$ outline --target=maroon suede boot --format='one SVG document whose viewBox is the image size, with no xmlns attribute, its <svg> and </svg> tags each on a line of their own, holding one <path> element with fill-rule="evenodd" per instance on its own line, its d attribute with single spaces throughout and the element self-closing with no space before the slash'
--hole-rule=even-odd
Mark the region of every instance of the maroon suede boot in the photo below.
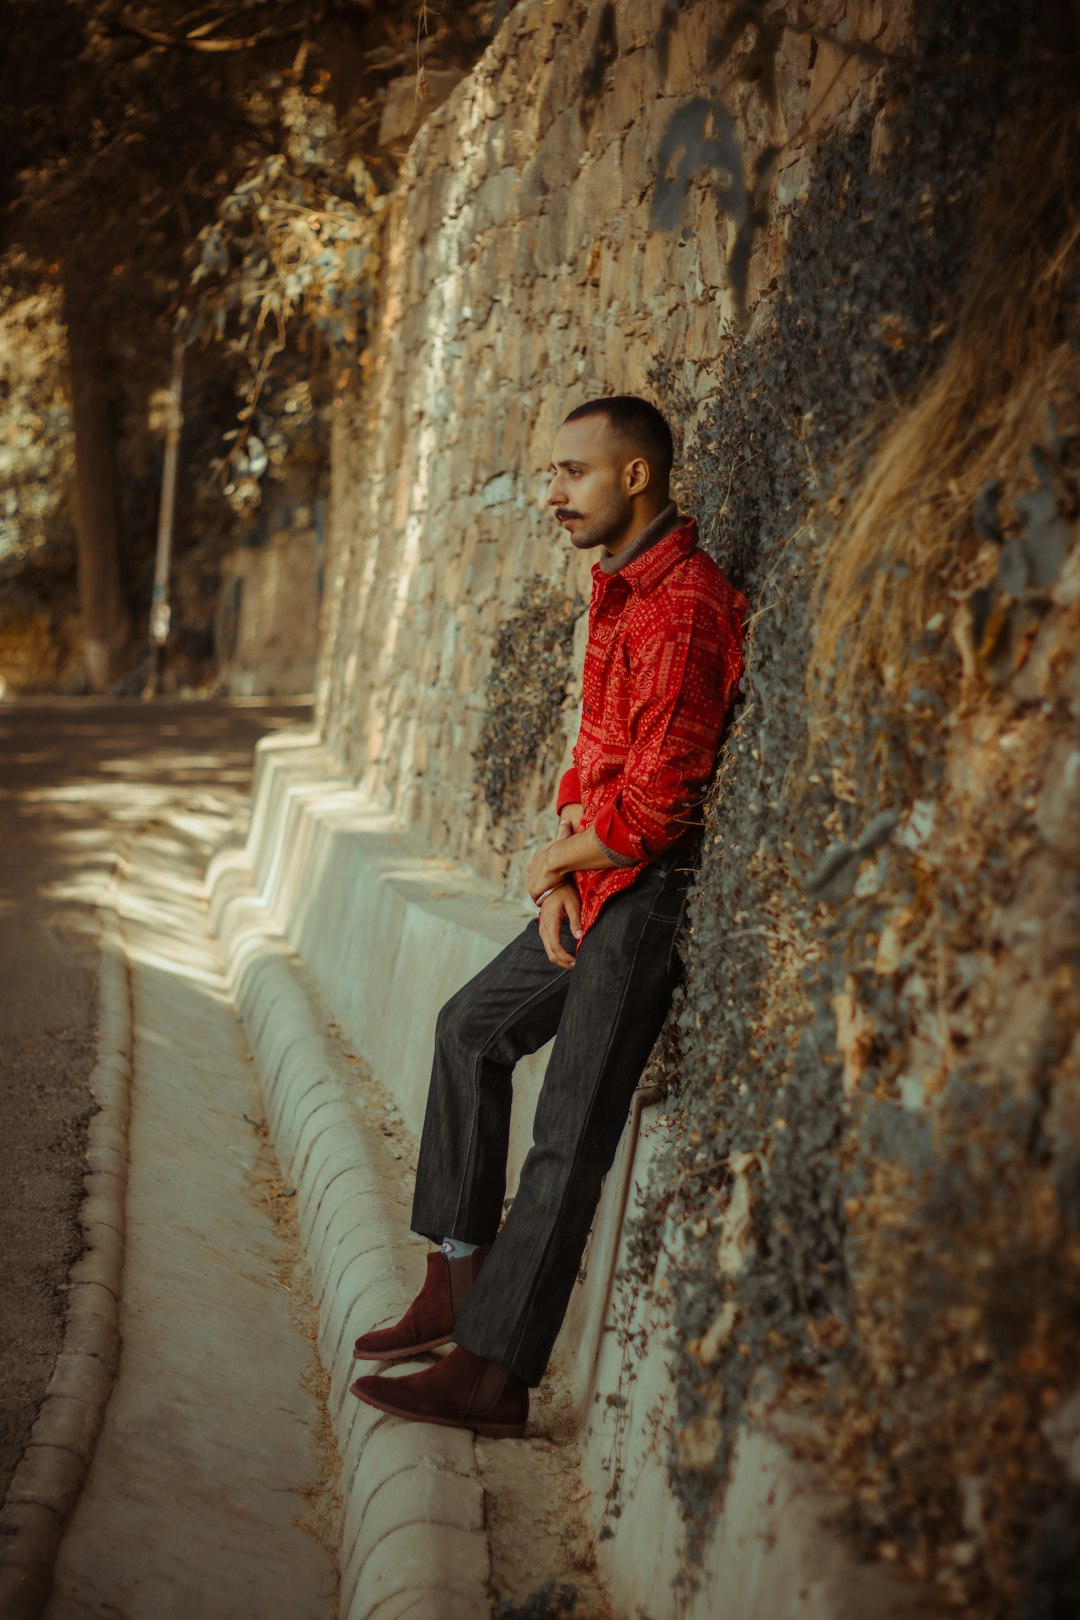
<svg viewBox="0 0 1080 1620">
<path fill-rule="evenodd" d="M 479 1271 L 491 1248 L 490 1244 L 479 1248 L 470 1256 L 450 1260 L 440 1249 L 428 1255 L 425 1282 L 419 1294 L 400 1321 L 393 1326 L 364 1334 L 354 1342 L 354 1359 L 393 1360 L 405 1358 L 450 1343 L 455 1322 Z"/>
<path fill-rule="evenodd" d="M 467 1429 L 487 1438 L 519 1437 L 524 1433 L 529 1409 L 529 1388 L 523 1380 L 496 1362 L 479 1357 L 463 1347 L 458 1347 L 434 1366 L 400 1377 L 374 1375 L 361 1377 L 352 1384 L 350 1391 L 366 1404 L 397 1417 Z"/>
</svg>

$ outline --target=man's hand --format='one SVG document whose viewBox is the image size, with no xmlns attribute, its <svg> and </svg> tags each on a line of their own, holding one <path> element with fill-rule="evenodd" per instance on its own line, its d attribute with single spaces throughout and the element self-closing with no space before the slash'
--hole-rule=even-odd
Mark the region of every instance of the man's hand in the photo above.
<svg viewBox="0 0 1080 1620">
<path fill-rule="evenodd" d="M 542 848 L 532 856 L 527 873 L 527 883 L 531 899 L 536 902 L 544 891 L 560 883 L 571 868 L 559 861 L 559 845 L 574 836 L 574 828 L 566 818 L 560 821 L 555 841 L 550 845 Z"/>
<path fill-rule="evenodd" d="M 575 958 L 568 953 L 561 942 L 561 935 L 564 921 L 568 921 L 575 938 L 580 938 L 580 903 L 577 891 L 572 882 L 566 881 L 554 890 L 542 903 L 539 914 L 539 933 L 548 958 L 553 964 L 571 970 L 575 964 Z"/>
<path fill-rule="evenodd" d="M 594 831 L 590 829 L 574 832 L 569 818 L 560 822 L 559 830 L 554 842 L 536 852 L 530 862 L 527 873 L 527 884 L 531 898 L 536 902 L 545 891 L 559 885 L 568 874 L 582 871 L 589 872 L 609 870 L 619 863 L 611 859 L 600 844 Z"/>
</svg>

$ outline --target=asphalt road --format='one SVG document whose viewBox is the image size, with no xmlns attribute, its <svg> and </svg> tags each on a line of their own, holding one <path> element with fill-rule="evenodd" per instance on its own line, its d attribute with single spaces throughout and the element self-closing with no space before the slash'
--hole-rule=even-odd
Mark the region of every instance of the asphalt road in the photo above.
<svg viewBox="0 0 1080 1620">
<path fill-rule="evenodd" d="M 61 700 L 0 704 L 0 1091 L 4 1106 L 0 1131 L 0 1501 L 25 1446 L 62 1342 L 67 1272 L 81 1247 L 77 1222 L 96 1035 L 99 909 L 116 857 L 133 833 L 167 809 L 212 799 L 243 814 L 250 790 L 254 743 L 265 732 L 310 721 L 310 707 L 283 700 L 165 702 Z"/>
</svg>

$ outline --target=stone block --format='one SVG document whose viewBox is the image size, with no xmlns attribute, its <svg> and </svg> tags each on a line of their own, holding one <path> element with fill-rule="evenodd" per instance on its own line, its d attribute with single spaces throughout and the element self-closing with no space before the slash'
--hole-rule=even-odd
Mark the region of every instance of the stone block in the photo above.
<svg viewBox="0 0 1080 1620">
<path fill-rule="evenodd" d="M 614 65 L 611 88 L 605 101 L 603 123 L 605 130 L 619 132 L 628 130 L 640 121 L 643 108 L 663 92 L 659 55 L 653 41 L 645 47 L 620 56 Z"/>
<path fill-rule="evenodd" d="M 102 1411 L 114 1378 L 114 1369 L 90 1354 L 76 1353 L 65 1348 L 58 1356 L 46 1392 L 46 1398 L 55 1398 L 83 1402 Z"/>
<path fill-rule="evenodd" d="M 493 225 L 498 226 L 518 217 L 518 201 L 519 175 L 514 167 L 508 165 L 482 183 L 475 194 L 476 228 L 481 231 Z"/>
<path fill-rule="evenodd" d="M 292 1118 L 283 1120 L 282 1145 L 294 1180 L 299 1181 L 314 1171 L 334 1146 L 331 1142 L 322 1142 L 322 1151 L 310 1158 L 320 1141 L 332 1124 L 347 1123 L 350 1113 L 337 1083 L 321 1063 L 322 1075 L 296 1103 Z M 286 1061 L 310 1072 L 297 1047 L 292 1047 Z M 316 1042 L 310 1056 L 321 1058 Z"/>
<path fill-rule="evenodd" d="M 116 1177 L 105 1178 L 112 1183 L 112 1190 L 105 1192 L 97 1191 L 88 1195 L 79 1207 L 79 1220 L 84 1232 L 91 1238 L 102 1227 L 114 1232 L 122 1238 L 124 1234 L 124 1217 L 123 1186 Z M 100 1187 L 102 1178 L 94 1178 Z"/>
<path fill-rule="evenodd" d="M 425 70 L 423 84 L 419 84 L 417 75 L 408 75 L 392 80 L 388 86 L 380 120 L 378 139 L 380 145 L 392 151 L 403 152 L 411 145 L 422 123 L 443 103 L 466 75 L 458 69 Z"/>
<path fill-rule="evenodd" d="M 312 1165 L 301 1189 L 300 1222 L 305 1242 L 310 1241 L 310 1232 L 332 1185 L 341 1177 L 349 1177 L 348 1186 L 339 1188 L 334 1197 L 343 1197 L 354 1191 L 367 1191 L 372 1184 L 373 1171 L 366 1161 L 356 1140 L 338 1142 L 317 1166 Z"/>
<path fill-rule="evenodd" d="M 60 1517 L 52 1508 L 36 1502 L 15 1501 L 8 1497 L 0 1510 L 0 1569 L 16 1568 L 49 1582 L 59 1546 L 62 1527 Z M 4 1609 L 5 1620 L 9 1612 Z"/>
<path fill-rule="evenodd" d="M 629 204 L 636 206 L 650 201 L 657 171 L 657 138 L 652 117 L 642 116 L 635 120 L 622 136 L 623 193 Z M 649 228 L 647 211 L 637 227 L 641 230 Z"/>
<path fill-rule="evenodd" d="M 687 351 L 708 360 L 717 358 L 721 352 L 722 324 L 731 312 L 723 298 L 705 297 L 691 308 L 683 344 Z M 677 333 L 674 341 L 678 345 L 679 339 Z"/>
<path fill-rule="evenodd" d="M 72 1451 L 85 1462 L 89 1462 L 100 1424 L 101 1410 L 84 1400 L 60 1396 L 46 1396 L 31 1433 L 34 1445 L 54 1446 Z"/>
<path fill-rule="evenodd" d="M 95 1357 L 105 1366 L 114 1369 L 117 1363 L 119 1340 L 115 1312 L 111 1315 L 100 1314 L 95 1311 L 81 1310 L 77 1312 L 69 1312 L 64 1339 L 65 1351 Z"/>
<path fill-rule="evenodd" d="M 678 232 L 657 231 L 652 233 L 645 245 L 641 274 L 641 301 L 647 305 L 658 300 L 668 287 L 678 284 Z"/>
<path fill-rule="evenodd" d="M 700 195 L 693 244 L 696 251 L 698 271 L 704 286 L 715 289 L 728 285 L 727 250 L 728 217 L 719 204 L 711 188 Z"/>
<path fill-rule="evenodd" d="M 96 1281 L 69 1283 L 67 1321 L 69 1329 L 79 1320 L 96 1316 L 116 1321 L 118 1302 L 114 1289 Z"/>
<path fill-rule="evenodd" d="M 611 391 L 617 393 L 625 392 L 626 337 L 620 326 L 613 321 L 607 327 L 603 335 L 602 345 L 604 382 Z"/>
<path fill-rule="evenodd" d="M 332 1296 L 346 1268 L 358 1251 L 363 1252 L 368 1248 L 367 1239 L 374 1233 L 385 1230 L 387 1223 L 387 1211 L 385 1199 L 378 1195 L 368 1195 L 337 1223 L 335 1234 L 326 1244 L 322 1253 L 313 1266 L 313 1277 L 320 1295 Z"/>
<path fill-rule="evenodd" d="M 860 81 L 858 60 L 849 53 L 825 39 L 820 39 L 807 96 L 807 112 L 804 140 L 808 144 L 845 114 L 854 102 Z"/>
<path fill-rule="evenodd" d="M 577 106 L 566 107 L 554 119 L 544 135 L 540 149 L 534 160 L 545 187 L 549 199 L 559 196 L 573 181 L 577 174 L 586 147 Z"/>
<path fill-rule="evenodd" d="M 419 1523 L 448 1527 L 482 1536 L 484 1527 L 483 1490 L 477 1477 L 448 1476 L 425 1461 L 384 1476 L 383 1481 L 367 1498 L 359 1518 L 356 1539 L 360 1558 L 365 1548 L 372 1549 L 401 1529 Z M 380 1456 L 380 1473 L 385 1470 Z"/>
<path fill-rule="evenodd" d="M 97 1228 L 93 1243 L 73 1265 L 69 1274 L 69 1281 L 76 1284 L 87 1283 L 98 1283 L 115 1293 L 118 1289 L 123 1257 L 123 1242 L 119 1235 L 107 1228 Z"/>
<path fill-rule="evenodd" d="M 63 1520 L 68 1516 L 78 1497 L 86 1466 L 72 1451 L 55 1445 L 39 1445 L 32 1443 L 27 1448 L 12 1479 L 5 1501 L 12 1503 L 32 1503 L 50 1509 Z"/>
<path fill-rule="evenodd" d="M 388 1611 L 384 1606 L 405 1593 L 412 1599 L 399 1613 L 411 1611 L 424 1590 L 426 1570 L 433 1562 L 443 1576 L 442 1614 L 447 1615 L 448 1604 L 456 1598 L 474 1604 L 476 1620 L 490 1613 L 490 1600 L 486 1592 L 490 1569 L 485 1538 L 473 1532 L 436 1524 L 400 1528 L 387 1536 L 355 1565 L 347 1566 L 342 1577 L 342 1613 L 346 1620 L 368 1620 Z"/>
<path fill-rule="evenodd" d="M 127 1132 L 114 1125 L 109 1125 L 101 1122 L 100 1117 L 95 1117 L 93 1124 L 93 1148 L 112 1151 L 122 1163 L 127 1164 Z"/>
<path fill-rule="evenodd" d="M 48 1591 L 48 1572 L 44 1567 L 40 1576 L 5 1559 L 9 1556 L 13 1559 L 19 1550 L 19 1543 L 12 1538 L 6 1552 L 0 1548 L 0 1613 L 8 1620 L 38 1620 L 44 1609 Z"/>
<path fill-rule="evenodd" d="M 1080 747 L 1073 736 L 1065 736 L 1058 739 L 1051 751 L 1044 770 L 1043 783 L 1036 808 L 1035 821 L 1041 836 L 1076 868 L 1080 863 Z"/>
<path fill-rule="evenodd" d="M 666 68 L 662 88 L 664 94 L 682 99 L 697 94 L 709 94 L 712 88 L 708 52 L 709 39 L 716 26 L 717 19 L 714 8 L 700 4 L 679 8 L 669 39 Z"/>
<path fill-rule="evenodd" d="M 615 9 L 617 46 L 620 57 L 642 48 L 653 48 L 663 12 L 662 0 L 621 0 Z"/>
<path fill-rule="evenodd" d="M 536 275 L 545 278 L 553 278 L 562 271 L 563 266 L 576 257 L 577 238 L 570 236 L 566 197 L 564 192 L 552 200 L 547 212 L 535 222 L 535 228 L 529 231 L 530 260 Z"/>
<path fill-rule="evenodd" d="M 598 301 L 601 310 L 608 316 L 614 305 L 621 303 L 629 280 L 630 250 L 629 244 L 624 244 L 607 237 L 598 241 L 595 247 L 595 278 L 599 296 Z"/>
<path fill-rule="evenodd" d="M 618 136 L 607 141 L 592 162 L 582 172 L 577 185 L 584 186 L 583 196 L 586 219 L 587 233 L 595 236 L 613 224 L 616 228 L 625 215 L 627 201 L 622 163 L 622 141 Z"/>
<path fill-rule="evenodd" d="M 88 1147 L 86 1157 L 90 1173 L 112 1176 L 126 1182 L 127 1166 L 127 1157 L 125 1152 L 112 1145 L 92 1141 Z"/>
</svg>

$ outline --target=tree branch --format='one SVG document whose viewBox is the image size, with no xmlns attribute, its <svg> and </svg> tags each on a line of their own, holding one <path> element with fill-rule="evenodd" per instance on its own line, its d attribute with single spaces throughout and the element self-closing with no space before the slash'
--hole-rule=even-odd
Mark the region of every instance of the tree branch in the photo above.
<svg viewBox="0 0 1080 1620">
<path fill-rule="evenodd" d="M 113 26 L 115 31 L 135 36 L 149 43 L 170 48 L 217 54 L 235 53 L 265 46 L 303 33 L 310 26 L 317 26 L 325 19 L 326 9 L 321 7 L 310 20 L 306 17 L 283 28 L 264 30 L 243 38 L 210 39 L 187 36 L 177 37 L 148 27 L 129 19 L 119 19 Z"/>
</svg>

